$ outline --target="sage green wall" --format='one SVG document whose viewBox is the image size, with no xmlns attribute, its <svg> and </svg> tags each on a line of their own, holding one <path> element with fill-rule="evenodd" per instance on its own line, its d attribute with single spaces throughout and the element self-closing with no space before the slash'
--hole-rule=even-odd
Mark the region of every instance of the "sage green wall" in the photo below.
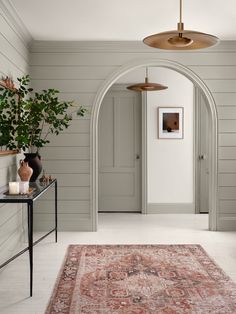
<svg viewBox="0 0 236 314">
<path fill-rule="evenodd" d="M 198 51 L 170 52 L 150 48 L 139 42 L 34 42 L 31 48 L 30 61 L 30 72 L 33 79 L 33 86 L 37 89 L 52 87 L 59 88 L 62 92 L 62 99 L 74 99 L 79 103 L 85 105 L 91 110 L 94 98 L 99 88 L 106 78 L 121 66 L 131 61 L 139 59 L 166 59 L 178 62 L 188 67 L 201 77 L 212 93 L 217 105 L 219 128 L 219 184 L 218 188 L 219 192 L 218 199 L 219 206 L 218 223 L 218 229 L 236 229 L 236 97 L 236 41 L 230 42 L 221 42 L 218 46 Z M 90 158 L 90 143 L 89 136 L 90 114 L 84 119 L 80 121 L 75 117 L 71 127 L 64 134 L 53 139 L 50 145 L 42 151 L 45 170 L 59 179 L 59 221 L 61 230 L 92 230 L 90 202 L 90 170 L 89 166 Z M 37 214 L 37 227 L 41 229 L 47 226 L 50 204 L 49 200 L 45 200 L 43 209 L 39 210 Z"/>
<path fill-rule="evenodd" d="M 0 1 L 0 77 L 10 76 L 14 80 L 28 72 L 28 53 L 27 40 L 21 32 L 19 27 L 14 26 L 17 22 L 12 15 L 10 15 L 6 7 Z M 4 205 L 0 204 L 0 264 L 8 257 L 12 255 L 18 245 L 21 243 L 23 235 L 23 215 L 22 206 L 11 204 Z M 7 184 L 9 180 L 15 180 L 17 167 L 19 156 L 15 155 L 16 156 L 0 156 L 0 187 L 1 187 Z"/>
</svg>

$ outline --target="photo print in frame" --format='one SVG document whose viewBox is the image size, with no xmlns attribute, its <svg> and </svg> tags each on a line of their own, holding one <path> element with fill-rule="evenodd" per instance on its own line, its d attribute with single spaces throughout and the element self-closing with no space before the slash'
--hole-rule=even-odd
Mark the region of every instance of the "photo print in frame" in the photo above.
<svg viewBox="0 0 236 314">
<path fill-rule="evenodd" d="M 184 108 L 182 107 L 158 107 L 158 138 L 161 139 L 183 139 L 183 122 Z"/>
</svg>

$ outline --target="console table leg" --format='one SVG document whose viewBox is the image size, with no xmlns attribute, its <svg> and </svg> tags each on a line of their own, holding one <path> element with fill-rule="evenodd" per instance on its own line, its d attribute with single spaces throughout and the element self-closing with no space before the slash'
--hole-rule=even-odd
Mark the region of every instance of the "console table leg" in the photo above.
<svg viewBox="0 0 236 314">
<path fill-rule="evenodd" d="M 30 271 L 30 297 L 32 297 L 33 293 L 33 205 L 32 203 L 28 203 L 27 205 L 28 213 L 28 239 L 29 253 Z"/>
</svg>

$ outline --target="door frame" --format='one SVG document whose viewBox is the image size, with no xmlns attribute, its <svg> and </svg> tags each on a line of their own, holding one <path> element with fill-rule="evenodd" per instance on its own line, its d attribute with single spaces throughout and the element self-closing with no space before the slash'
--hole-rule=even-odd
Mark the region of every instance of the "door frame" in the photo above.
<svg viewBox="0 0 236 314">
<path fill-rule="evenodd" d="M 201 98 L 205 96 L 201 94 L 200 89 L 195 86 L 194 87 L 194 123 L 193 121 L 194 129 L 194 180 L 194 187 L 195 185 L 194 192 L 194 197 L 195 211 L 196 215 L 201 213 L 200 208 L 200 179 L 201 173 L 200 166 L 199 157 L 201 153 L 200 148 L 200 143 L 201 139 L 199 135 L 201 117 L 200 112 L 199 102 Z M 207 140 L 210 142 L 210 139 Z M 208 119 L 209 121 L 209 116 Z"/>
<path fill-rule="evenodd" d="M 217 200 L 218 166 L 217 162 L 218 158 L 218 123 L 216 105 L 213 97 L 209 89 L 202 79 L 194 72 L 187 67 L 177 62 L 169 60 L 156 58 L 158 59 L 148 59 L 136 60 L 121 66 L 108 77 L 99 88 L 94 99 L 91 116 L 90 133 L 90 169 L 91 189 L 90 193 L 91 205 L 92 231 L 97 231 L 98 223 L 98 125 L 99 113 L 103 98 L 111 86 L 121 77 L 129 72 L 141 67 L 151 66 L 168 68 L 178 72 L 186 77 L 196 86 L 200 89 L 206 100 L 206 104 L 209 115 L 210 149 L 209 159 L 210 161 L 209 188 L 209 230 L 217 230 L 217 218 L 218 208 Z M 142 193 L 143 197 L 142 202 L 143 207 L 141 212 L 146 213 L 147 203 L 147 161 L 144 156 L 146 148 L 145 143 L 142 143 L 142 158 L 143 162 L 142 172 L 144 176 L 142 178 Z M 143 132 L 145 133 L 145 127 Z"/>
</svg>

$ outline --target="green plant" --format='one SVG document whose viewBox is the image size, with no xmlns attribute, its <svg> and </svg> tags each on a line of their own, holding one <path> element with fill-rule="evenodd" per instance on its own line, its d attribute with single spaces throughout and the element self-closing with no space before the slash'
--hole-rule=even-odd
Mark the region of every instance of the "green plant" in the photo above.
<svg viewBox="0 0 236 314">
<path fill-rule="evenodd" d="M 19 88 L 9 87 L 10 86 L 0 87 L 0 146 L 4 146 L 9 149 L 25 150 L 28 149 L 30 153 L 34 150 L 39 151 L 39 149 L 49 143 L 48 136 L 49 134 L 53 134 L 57 135 L 65 129 L 69 127 L 70 122 L 72 119 L 72 115 L 67 113 L 68 108 L 74 105 L 72 101 L 59 101 L 58 97 L 59 91 L 55 89 L 47 89 L 39 93 L 37 92 L 33 93 L 33 89 L 29 87 L 30 79 L 28 75 L 17 79 L 19 83 Z M 86 109 L 81 106 L 76 113 L 80 116 L 84 116 Z"/>
</svg>

